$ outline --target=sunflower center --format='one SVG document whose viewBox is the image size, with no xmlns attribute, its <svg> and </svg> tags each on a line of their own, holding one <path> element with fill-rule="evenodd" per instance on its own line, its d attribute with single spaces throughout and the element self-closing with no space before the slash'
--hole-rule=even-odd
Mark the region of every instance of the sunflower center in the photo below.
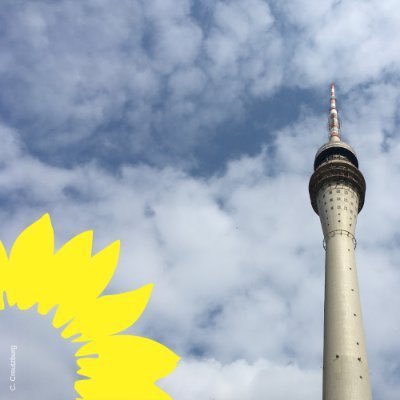
<svg viewBox="0 0 400 400">
<path fill-rule="evenodd" d="M 77 366 L 74 354 L 80 346 L 60 337 L 60 331 L 56 330 L 51 324 L 53 316 L 52 312 L 45 316 L 39 315 L 34 306 L 31 310 L 22 311 L 13 307 L 0 311 L 0 399 L 24 400 L 28 399 L 35 400 L 55 399 L 60 400 L 71 400 L 77 397 L 74 387 L 74 383 L 80 377 L 76 374 Z"/>
</svg>

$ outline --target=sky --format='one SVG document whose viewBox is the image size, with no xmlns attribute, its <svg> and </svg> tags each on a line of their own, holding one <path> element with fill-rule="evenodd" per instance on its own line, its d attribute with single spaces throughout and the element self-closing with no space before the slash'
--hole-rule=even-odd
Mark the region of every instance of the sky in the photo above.
<svg viewBox="0 0 400 400">
<path fill-rule="evenodd" d="M 122 247 L 119 265 L 108 291 L 120 292 L 154 282 L 153 296 L 145 313 L 129 332 L 159 340 L 182 357 L 177 371 L 159 384 L 177 400 L 312 400 L 321 399 L 324 267 L 321 226 L 309 202 L 308 183 L 317 149 L 328 140 L 329 84 L 335 80 L 343 139 L 355 148 L 367 185 L 366 199 L 357 227 L 357 261 L 373 396 L 375 400 L 395 400 L 400 389 L 400 214 L 398 205 L 400 174 L 400 137 L 396 130 L 400 117 L 400 4 L 393 0 L 216 0 L 212 1 L 172 0 L 85 0 L 36 1 L 2 0 L 0 10 L 0 237 L 9 250 L 18 233 L 48 211 L 52 219 L 58 246 L 85 229 L 95 230 L 94 252 L 120 238 Z M 20 391 L 15 400 L 27 398 L 23 391 L 29 387 L 31 399 L 73 399 L 74 360 L 72 351 L 50 326 L 50 318 L 9 312 L 0 334 L 0 375 L 4 377 L 8 368 L 8 349 L 17 332 L 32 346 L 25 365 L 35 365 L 38 377 Z"/>
</svg>

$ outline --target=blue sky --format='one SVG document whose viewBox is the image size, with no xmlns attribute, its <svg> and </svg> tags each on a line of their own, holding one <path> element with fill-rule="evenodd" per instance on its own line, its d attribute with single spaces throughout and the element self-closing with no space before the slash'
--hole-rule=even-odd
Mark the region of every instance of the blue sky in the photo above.
<svg viewBox="0 0 400 400">
<path fill-rule="evenodd" d="M 47 212 L 51 213 L 59 244 L 85 229 L 95 229 L 95 251 L 118 238 L 123 242 L 120 263 L 111 291 L 127 290 L 154 281 L 155 289 L 148 311 L 132 331 L 158 339 L 183 356 L 178 371 L 161 384 L 178 400 L 202 400 L 317 399 L 321 397 L 324 264 L 321 227 L 308 199 L 308 182 L 317 148 L 326 141 L 330 82 L 336 81 L 343 138 L 355 148 L 367 183 L 366 201 L 357 226 L 357 259 L 374 399 L 397 400 L 400 383 L 399 306 L 399 222 L 400 141 L 398 136 L 400 58 L 397 44 L 400 39 L 400 9 L 396 1 L 245 0 L 205 1 L 178 0 L 62 1 L 3 1 L 0 8 L 0 236 L 9 248 L 20 230 Z M 62 356 L 58 363 L 46 346 L 52 333 L 41 319 L 29 323 L 34 334 L 47 340 L 33 342 L 44 367 L 64 374 L 70 358 Z M 60 383 L 36 385 L 34 398 L 46 398 L 46 392 L 59 393 Z M 13 332 L 1 331 L 0 336 L 6 347 L 0 351 L 5 359 Z M 64 394 L 72 399 L 71 389 L 66 378 Z"/>
</svg>

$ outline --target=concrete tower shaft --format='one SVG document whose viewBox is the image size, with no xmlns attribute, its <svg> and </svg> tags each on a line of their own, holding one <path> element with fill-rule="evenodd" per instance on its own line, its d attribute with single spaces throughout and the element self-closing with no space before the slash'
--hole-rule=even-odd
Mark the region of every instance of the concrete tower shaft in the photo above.
<svg viewBox="0 0 400 400">
<path fill-rule="evenodd" d="M 323 369 L 323 400 L 371 400 L 371 394 L 366 349 L 364 335 L 355 258 L 356 239 L 355 232 L 358 213 L 363 207 L 366 187 L 364 178 L 358 167 L 358 161 L 354 150 L 340 139 L 333 85 L 331 91 L 331 105 L 329 118 L 330 134 L 329 142 L 321 147 L 315 157 L 314 172 L 310 180 L 309 189 L 312 207 L 320 217 L 324 238 L 324 247 L 326 251 L 325 266 L 324 344 Z"/>
</svg>

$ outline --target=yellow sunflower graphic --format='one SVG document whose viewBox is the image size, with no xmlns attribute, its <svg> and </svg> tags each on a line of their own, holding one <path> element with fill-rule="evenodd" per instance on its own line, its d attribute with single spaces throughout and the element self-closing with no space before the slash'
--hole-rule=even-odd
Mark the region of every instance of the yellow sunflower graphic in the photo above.
<svg viewBox="0 0 400 400">
<path fill-rule="evenodd" d="M 114 273 L 119 255 L 119 240 L 113 243 L 95 255 L 92 255 L 93 231 L 83 232 L 64 244 L 60 250 L 54 252 L 54 232 L 49 215 L 46 214 L 22 232 L 13 245 L 9 257 L 0 241 L 0 310 L 4 310 L 6 306 L 5 298 L 10 307 L 16 306 L 21 310 L 26 310 L 36 305 L 39 314 L 45 315 L 56 306 L 56 311 L 51 324 L 59 330 L 63 339 L 83 343 L 76 353 L 78 369 L 77 373 L 85 378 L 75 382 L 75 388 L 80 400 L 164 400 L 172 398 L 157 386 L 155 382 L 174 370 L 178 361 L 178 356 L 164 346 L 147 338 L 119 333 L 133 324 L 140 316 L 146 307 L 153 285 L 147 285 L 139 289 L 128 292 L 110 295 L 101 295 Z"/>
</svg>

